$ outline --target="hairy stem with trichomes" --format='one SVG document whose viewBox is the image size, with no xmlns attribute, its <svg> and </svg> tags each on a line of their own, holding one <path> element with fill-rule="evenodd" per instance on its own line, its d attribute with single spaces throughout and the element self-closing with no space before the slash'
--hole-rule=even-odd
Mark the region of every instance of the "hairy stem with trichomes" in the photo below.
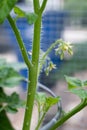
<svg viewBox="0 0 87 130">
<path fill-rule="evenodd" d="M 22 54 L 24 60 L 28 68 L 28 86 L 27 97 L 27 101 L 25 110 L 25 114 L 24 118 L 23 129 L 21 130 L 30 130 L 31 120 L 32 116 L 32 112 L 33 108 L 35 95 L 37 86 L 38 76 L 39 59 L 40 45 L 40 38 L 41 28 L 42 14 L 45 8 L 47 0 L 43 0 L 41 7 L 40 8 L 40 4 L 39 0 L 37 1 L 38 0 L 33 0 L 34 10 L 34 14 L 35 12 L 38 16 L 38 17 L 34 24 L 34 31 L 32 47 L 32 61 L 29 60 L 26 49 L 25 48 L 23 41 L 21 37 L 18 29 L 15 22 L 9 14 L 7 18 L 14 32 L 18 43 Z"/>
</svg>

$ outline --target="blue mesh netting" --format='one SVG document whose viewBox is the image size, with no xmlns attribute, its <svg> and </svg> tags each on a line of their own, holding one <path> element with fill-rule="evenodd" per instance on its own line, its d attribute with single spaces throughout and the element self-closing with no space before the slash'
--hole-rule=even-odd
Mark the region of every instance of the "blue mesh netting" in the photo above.
<svg viewBox="0 0 87 130">
<path fill-rule="evenodd" d="M 41 49 L 44 51 L 46 51 L 49 46 L 59 38 L 61 38 L 61 34 L 63 30 L 64 26 L 64 19 L 66 15 L 64 12 L 50 11 L 46 12 L 43 16 L 42 25 L 41 42 Z M 25 46 L 28 52 L 29 51 L 30 51 L 32 47 L 32 43 L 30 42 L 32 42 L 33 26 L 28 25 L 26 19 L 22 18 L 24 19 L 18 19 L 17 21 L 17 25 L 22 36 Z M 4 23 L 3 27 L 4 27 L 9 34 L 10 40 L 11 38 L 10 44 L 12 44 L 14 46 L 16 54 L 15 52 L 16 56 L 17 54 L 18 61 L 22 62 L 23 60 L 19 49 L 18 46 L 16 39 L 11 29 L 9 23 L 8 25 L 7 19 Z M 49 56 L 50 56 L 51 60 L 59 66 L 60 66 L 61 62 L 61 61 L 58 56 L 56 56 L 54 55 L 54 51 L 52 51 Z M 27 70 L 23 70 L 22 72 L 21 70 L 21 74 L 23 74 L 26 78 L 27 74 Z M 23 86 L 25 86 L 24 84 Z"/>
</svg>

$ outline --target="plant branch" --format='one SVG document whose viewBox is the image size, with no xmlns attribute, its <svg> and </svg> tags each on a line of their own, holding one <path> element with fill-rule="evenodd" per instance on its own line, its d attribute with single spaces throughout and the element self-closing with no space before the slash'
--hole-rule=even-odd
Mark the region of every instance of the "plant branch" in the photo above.
<svg viewBox="0 0 87 130">
<path fill-rule="evenodd" d="M 47 3 L 47 0 L 43 0 L 43 2 L 40 9 L 40 13 L 42 14 L 44 10 Z"/>
<path fill-rule="evenodd" d="M 30 130 L 31 120 L 32 116 L 32 112 L 33 108 L 35 95 L 37 86 L 38 76 L 38 70 L 39 60 L 40 44 L 40 39 L 41 27 L 42 15 L 39 15 L 35 23 L 34 24 L 34 33 L 33 38 L 32 53 L 32 63 L 33 65 L 29 71 L 29 75 L 28 80 L 30 81 L 28 85 L 27 100 L 26 109 L 24 119 L 23 130 Z M 34 5 L 35 11 L 37 11 L 38 5 L 39 4 L 35 1 L 37 0 L 34 0 Z"/>
<path fill-rule="evenodd" d="M 61 119 L 59 120 L 54 124 L 56 125 L 52 125 L 54 126 L 50 128 L 50 130 L 54 130 L 60 126 L 70 118 L 81 110 L 86 106 L 87 106 L 87 100 L 85 98 L 82 102 L 81 100 L 81 103 L 74 108 L 63 116 L 64 117 L 59 118 Z"/>
<path fill-rule="evenodd" d="M 22 39 L 20 35 L 20 33 L 16 25 L 16 24 L 13 19 L 9 14 L 7 18 L 11 26 L 11 28 L 12 28 L 17 40 L 19 46 L 24 60 L 28 68 L 30 68 L 32 65 L 28 57 L 27 52 Z"/>
<path fill-rule="evenodd" d="M 35 130 L 39 130 L 40 127 L 42 122 L 43 122 L 43 120 L 46 114 L 46 112 L 44 112 L 40 120 L 39 121 L 37 126 Z"/>
<path fill-rule="evenodd" d="M 40 74 L 42 68 L 44 63 L 45 63 L 46 58 L 48 54 L 52 51 L 53 48 L 56 48 L 54 47 L 62 41 L 60 38 L 59 40 L 58 40 L 55 42 L 51 44 L 51 45 L 47 50 L 43 56 L 40 63 L 39 70 L 38 74 Z"/>
<path fill-rule="evenodd" d="M 30 82 L 29 81 L 28 85 L 27 100 L 25 113 L 23 126 L 23 130 L 30 130 L 31 121 L 33 108 L 35 95 L 37 87 L 38 75 L 39 58 L 40 48 L 40 38 L 41 28 L 42 14 L 41 14 L 39 9 L 38 11 L 39 7 L 39 0 L 37 3 L 37 0 L 33 0 L 34 10 L 35 13 L 39 14 L 37 19 L 34 24 L 34 33 L 33 38 L 32 53 L 32 62 L 33 66 L 30 68 L 29 73 L 28 79 Z"/>
<path fill-rule="evenodd" d="M 37 14 L 40 8 L 40 5 L 39 0 L 33 0 L 34 6 L 34 10 L 36 14 Z"/>
<path fill-rule="evenodd" d="M 39 61 L 40 45 L 40 38 L 41 26 L 41 22 L 42 16 L 39 16 L 35 23 L 34 28 L 34 35 L 33 42 L 32 55 L 32 61 L 33 65 L 36 64 L 38 65 Z"/>
</svg>

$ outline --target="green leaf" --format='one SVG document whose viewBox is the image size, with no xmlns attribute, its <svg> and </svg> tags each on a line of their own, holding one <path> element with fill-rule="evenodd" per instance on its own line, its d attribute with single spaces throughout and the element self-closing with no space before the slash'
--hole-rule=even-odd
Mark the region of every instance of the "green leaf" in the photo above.
<svg viewBox="0 0 87 130">
<path fill-rule="evenodd" d="M 5 19 L 11 11 L 15 4 L 16 4 L 17 0 L 0 0 L 0 23 L 4 22 Z"/>
<path fill-rule="evenodd" d="M 60 97 L 47 97 L 46 100 L 46 106 L 48 110 L 51 106 L 52 106 L 56 104 L 60 101 Z"/>
<path fill-rule="evenodd" d="M 0 68 L 3 67 L 13 68 L 14 70 L 18 71 L 23 69 L 27 69 L 27 67 L 25 63 L 21 62 L 14 62 L 10 63 L 5 61 L 7 60 L 3 59 L 0 58 Z"/>
<path fill-rule="evenodd" d="M 2 88 L 0 88 L 0 104 L 4 103 L 4 101 L 5 103 L 7 99 L 7 95 L 2 91 Z"/>
<path fill-rule="evenodd" d="M 45 117 L 45 115 L 50 108 L 51 107 L 60 101 L 60 97 L 47 97 L 45 93 L 42 93 L 40 92 L 36 94 L 35 98 L 38 103 L 39 107 L 39 113 L 40 111 L 39 115 L 40 113 L 40 117 L 43 117 L 43 114 Z"/>
<path fill-rule="evenodd" d="M 36 20 L 37 19 L 37 15 L 34 13 L 29 13 L 28 11 L 28 13 L 24 11 L 18 7 L 16 7 L 18 6 L 14 7 L 14 12 L 17 16 L 17 18 L 26 18 L 29 24 L 33 24 Z"/>
<path fill-rule="evenodd" d="M 17 72 L 17 71 L 12 68 L 1 66 L 0 67 L 0 87 L 13 87 L 19 84 L 21 80 L 25 79 Z"/>
<path fill-rule="evenodd" d="M 68 88 L 69 90 L 78 88 L 79 87 L 83 87 L 84 86 L 84 82 L 74 77 L 65 76 L 65 78 L 68 84 Z"/>
<path fill-rule="evenodd" d="M 18 7 L 16 6 L 15 5 L 14 10 L 15 14 L 19 17 L 25 17 L 26 13 Z"/>
<path fill-rule="evenodd" d="M 35 97 L 36 101 L 38 101 L 41 106 L 43 105 L 44 107 L 49 107 L 49 108 L 60 101 L 60 97 L 47 97 L 45 93 L 43 93 L 39 92 L 41 93 L 37 93 Z M 44 105 L 44 104 L 45 104 L 46 105 Z"/>
<path fill-rule="evenodd" d="M 6 111 L 12 113 L 18 112 L 17 111 L 17 109 L 21 107 L 25 107 L 25 101 L 20 99 L 19 95 L 15 92 L 10 95 L 9 96 L 5 94 L 2 90 L 1 88 L 0 91 L 0 104 L 4 104 L 3 103 L 6 105 L 2 106 L 1 111 L 2 109 L 2 108 Z"/>
<path fill-rule="evenodd" d="M 15 114 L 16 113 L 19 111 L 17 109 L 10 106 L 6 106 L 5 109 L 6 112 Z"/>
<path fill-rule="evenodd" d="M 12 76 L 14 77 L 7 78 L 7 80 L 6 80 L 4 85 L 6 86 L 4 87 L 12 87 L 16 86 L 20 84 L 20 81 L 24 79 L 22 76 Z"/>
<path fill-rule="evenodd" d="M 81 98 L 82 99 L 87 99 L 87 90 L 81 89 L 71 89 L 73 90 L 69 90 L 74 94 L 75 94 Z"/>
<path fill-rule="evenodd" d="M 45 103 L 46 99 L 46 94 L 41 92 L 37 92 L 39 93 L 36 93 L 35 98 L 36 101 L 41 105 Z"/>
<path fill-rule="evenodd" d="M 10 94 L 12 95 L 7 98 L 7 102 L 10 107 L 15 109 L 16 108 L 24 107 L 25 105 L 25 101 L 21 100 L 19 96 L 15 91 L 14 93 Z"/>
<path fill-rule="evenodd" d="M 6 60 L 5 59 L 1 59 L 0 57 L 0 66 L 2 66 L 6 64 Z"/>
<path fill-rule="evenodd" d="M 84 81 L 84 86 L 87 86 L 87 80 Z"/>
<path fill-rule="evenodd" d="M 27 13 L 26 16 L 28 23 L 31 24 L 35 23 L 36 20 L 38 16 L 34 13 Z"/>
<path fill-rule="evenodd" d="M 0 130 L 14 130 L 14 129 L 11 124 L 7 116 L 5 111 L 2 111 L 0 114 Z"/>
</svg>

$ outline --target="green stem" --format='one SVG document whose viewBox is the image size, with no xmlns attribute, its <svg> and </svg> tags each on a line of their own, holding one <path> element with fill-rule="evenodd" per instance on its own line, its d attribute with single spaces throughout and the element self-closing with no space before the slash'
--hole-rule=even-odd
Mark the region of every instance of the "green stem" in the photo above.
<svg viewBox="0 0 87 130">
<path fill-rule="evenodd" d="M 46 112 L 44 112 L 40 120 L 39 121 L 37 126 L 35 130 L 39 130 L 40 127 L 42 122 L 43 122 L 43 120 L 46 114 Z"/>
<path fill-rule="evenodd" d="M 32 113 L 33 107 L 35 94 L 37 85 L 38 75 L 38 67 L 39 59 L 40 45 L 40 41 L 41 25 L 42 17 L 43 16 L 39 15 L 34 25 L 34 33 L 33 40 L 32 55 L 32 61 L 33 67 L 30 69 L 29 74 L 29 80 L 30 82 L 28 87 L 27 102 L 26 108 L 27 108 L 25 112 L 25 116 L 24 121 L 23 130 L 30 130 L 30 128 Z M 34 8 L 35 12 L 37 11 L 38 3 L 37 4 L 36 0 L 34 0 Z"/>
<path fill-rule="evenodd" d="M 22 39 L 20 35 L 20 33 L 16 25 L 16 24 L 13 19 L 9 14 L 7 18 L 11 26 L 11 28 L 12 28 L 18 42 L 18 44 L 20 48 L 23 58 L 25 62 L 28 67 L 28 68 L 32 66 L 32 65 L 29 59 L 28 58 L 27 52 Z"/>
<path fill-rule="evenodd" d="M 64 116 L 60 118 L 61 119 L 57 121 L 54 126 L 50 128 L 50 130 L 54 130 L 60 126 L 70 118 L 81 110 L 86 106 L 87 106 L 87 100 L 82 100 L 84 101 L 80 101 L 82 102 L 74 108 L 69 112 L 64 115 Z"/>
<path fill-rule="evenodd" d="M 62 40 L 60 39 L 55 42 L 51 44 L 51 45 L 47 50 L 43 56 L 40 63 L 39 72 L 38 72 L 39 74 L 45 62 L 47 55 L 51 52 L 54 47 L 55 49 L 55 46 L 59 44 L 59 42 L 60 44 Z"/>
<path fill-rule="evenodd" d="M 28 81 L 29 79 L 28 88 L 27 97 L 27 101 L 25 113 L 24 120 L 23 129 L 21 130 L 30 130 L 31 119 L 32 117 L 32 113 L 34 102 L 35 95 L 37 86 L 38 76 L 38 71 L 39 61 L 40 45 L 40 41 L 41 25 L 42 17 L 42 13 L 38 12 L 39 10 L 39 1 L 35 0 L 33 0 L 34 10 L 34 12 L 38 14 L 38 17 L 34 25 L 34 34 L 33 39 L 32 54 L 32 62 L 33 66 L 30 68 L 29 72 L 29 76 Z M 45 5 L 46 7 L 46 4 Z"/>
<path fill-rule="evenodd" d="M 39 121 L 35 130 L 39 130 L 40 127 L 43 121 L 46 114 L 49 109 L 49 107 L 46 108 L 45 107 L 45 103 L 43 107 L 44 108 L 46 109 L 44 111 L 40 119 L 39 120 Z"/>
<path fill-rule="evenodd" d="M 32 115 L 33 105 L 34 103 L 34 99 L 36 91 L 38 76 L 37 77 L 38 69 L 39 57 L 40 43 L 40 38 L 41 24 L 41 16 L 39 16 L 34 25 L 34 35 L 33 42 L 32 57 L 32 61 L 33 67 L 30 68 L 29 73 L 29 81 L 28 88 L 27 101 L 25 114 L 24 121 L 23 130 L 30 130 L 30 127 Z"/>
<path fill-rule="evenodd" d="M 40 5 L 39 0 L 33 0 L 34 5 L 33 3 L 34 7 L 34 12 L 37 13 L 38 13 L 39 9 L 40 9 Z"/>
<path fill-rule="evenodd" d="M 40 13 L 42 13 L 44 11 L 47 1 L 48 0 L 43 0 L 43 1 L 42 5 L 40 9 Z"/>
<path fill-rule="evenodd" d="M 28 83 L 27 101 L 26 106 L 24 119 L 23 128 L 22 130 L 30 130 L 31 119 L 32 117 L 32 112 L 34 103 L 34 99 L 37 85 L 38 77 L 38 71 L 39 57 L 40 45 L 40 41 L 41 25 L 42 17 L 42 13 L 39 12 L 40 13 L 38 13 L 39 10 L 39 0 L 38 1 L 37 3 L 37 0 L 32 1 L 34 2 L 34 9 L 35 13 L 40 14 L 38 16 L 38 17 L 34 25 L 34 34 L 33 41 L 32 56 L 32 63 L 30 62 L 28 58 L 26 49 L 25 48 L 19 32 L 14 21 L 9 14 L 8 17 L 7 17 L 10 24 L 14 32 L 19 45 L 20 49 L 22 53 L 22 55 L 26 64 L 27 64 L 29 73 L 28 78 L 29 82 Z"/>
</svg>

